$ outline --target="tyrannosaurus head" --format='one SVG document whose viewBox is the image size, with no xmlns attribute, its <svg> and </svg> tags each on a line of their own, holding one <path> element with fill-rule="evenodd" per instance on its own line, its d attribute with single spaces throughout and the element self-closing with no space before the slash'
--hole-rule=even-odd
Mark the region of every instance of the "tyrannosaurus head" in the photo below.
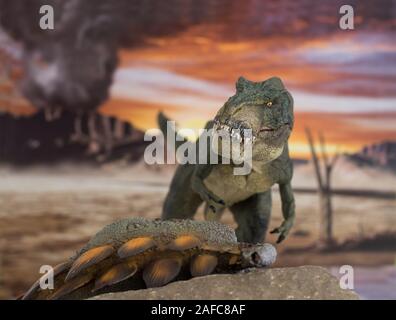
<svg viewBox="0 0 396 320">
<path fill-rule="evenodd" d="M 280 156 L 292 130 L 294 120 L 293 111 L 293 100 L 290 94 L 285 88 L 280 78 L 274 77 L 262 82 L 253 82 L 240 77 L 236 84 L 236 92 L 234 96 L 230 97 L 214 118 L 214 130 L 215 134 L 221 132 L 228 132 L 232 139 L 240 143 L 240 150 L 242 150 L 246 139 L 253 144 L 252 153 L 252 159 L 255 161 L 263 161 L 268 162 L 273 160 Z M 251 129 L 251 137 L 244 135 L 245 129 Z M 222 149 L 217 147 L 214 151 L 221 155 Z"/>
</svg>

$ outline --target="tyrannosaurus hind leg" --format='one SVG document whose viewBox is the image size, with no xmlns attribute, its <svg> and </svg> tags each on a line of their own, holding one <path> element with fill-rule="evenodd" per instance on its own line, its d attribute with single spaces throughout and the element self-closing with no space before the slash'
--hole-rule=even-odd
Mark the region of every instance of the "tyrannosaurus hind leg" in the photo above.
<svg viewBox="0 0 396 320">
<path fill-rule="evenodd" d="M 234 218 L 238 225 L 236 233 L 238 241 L 253 243 L 264 242 L 270 219 L 272 202 L 271 197 L 271 191 L 269 190 L 265 192 L 256 194 L 249 198 L 230 207 L 230 209 L 234 216 Z"/>
<path fill-rule="evenodd" d="M 162 219 L 190 219 L 193 217 L 201 203 L 203 202 L 200 196 L 192 190 L 191 183 L 191 177 L 194 171 L 194 165 L 180 165 L 177 169 L 172 181 L 163 206 Z"/>
</svg>

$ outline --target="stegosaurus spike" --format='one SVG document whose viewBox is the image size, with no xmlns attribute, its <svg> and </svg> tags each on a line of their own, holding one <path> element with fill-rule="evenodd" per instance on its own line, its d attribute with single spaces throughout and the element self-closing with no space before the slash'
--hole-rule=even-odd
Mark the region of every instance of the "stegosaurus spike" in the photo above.
<svg viewBox="0 0 396 320">
<path fill-rule="evenodd" d="M 84 270 L 91 266 L 99 263 L 110 256 L 114 253 L 114 247 L 110 245 L 98 246 L 100 247 L 93 248 L 85 252 L 76 259 L 70 269 L 66 277 L 65 281 L 72 279 Z"/>
<path fill-rule="evenodd" d="M 107 286 L 111 286 L 127 279 L 133 276 L 137 272 L 138 268 L 135 263 L 128 262 L 124 262 L 116 265 L 112 267 L 104 273 L 96 280 L 94 285 L 93 292 L 97 291 Z"/>
<path fill-rule="evenodd" d="M 149 220 L 142 218 L 133 218 L 117 221 L 107 226 L 100 231 L 73 257 L 57 272 L 54 281 L 55 288 L 42 290 L 37 281 L 22 299 L 83 299 L 101 293 L 162 286 L 172 281 L 210 274 L 214 272 L 221 273 L 236 271 L 249 267 L 258 267 L 267 266 L 274 262 L 276 255 L 276 251 L 274 247 L 268 244 L 253 244 L 238 243 L 234 231 L 230 228 L 217 222 L 209 221 L 175 220 Z"/>
<path fill-rule="evenodd" d="M 147 288 L 163 286 L 175 279 L 181 270 L 182 264 L 182 258 L 164 258 L 162 259 L 155 260 L 151 262 L 144 268 L 143 275 L 143 279 L 147 287 Z"/>
<path fill-rule="evenodd" d="M 194 277 L 202 276 L 210 274 L 214 271 L 218 263 L 218 259 L 215 255 L 211 254 L 200 254 L 198 255 L 192 259 L 190 269 L 191 276 Z"/>
<path fill-rule="evenodd" d="M 119 257 L 122 258 L 127 258 L 145 251 L 156 246 L 155 240 L 150 237 L 137 237 L 139 238 L 134 238 L 130 240 L 125 243 L 119 248 L 117 252 Z"/>
</svg>

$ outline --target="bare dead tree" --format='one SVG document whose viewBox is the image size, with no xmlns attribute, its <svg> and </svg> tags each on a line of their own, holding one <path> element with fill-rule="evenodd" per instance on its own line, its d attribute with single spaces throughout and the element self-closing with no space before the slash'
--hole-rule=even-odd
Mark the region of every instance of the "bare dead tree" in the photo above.
<svg viewBox="0 0 396 320">
<path fill-rule="evenodd" d="M 333 231 L 333 213 L 331 197 L 332 197 L 331 182 L 331 175 L 334 167 L 339 157 L 338 150 L 334 156 L 330 159 L 327 153 L 324 136 L 319 132 L 319 140 L 322 158 L 321 156 L 324 175 L 322 175 L 320 160 L 317 154 L 313 138 L 310 129 L 306 128 L 306 134 L 310 148 L 313 163 L 318 184 L 319 205 L 320 215 L 320 233 L 319 244 L 322 246 L 330 246 L 334 244 Z"/>
</svg>

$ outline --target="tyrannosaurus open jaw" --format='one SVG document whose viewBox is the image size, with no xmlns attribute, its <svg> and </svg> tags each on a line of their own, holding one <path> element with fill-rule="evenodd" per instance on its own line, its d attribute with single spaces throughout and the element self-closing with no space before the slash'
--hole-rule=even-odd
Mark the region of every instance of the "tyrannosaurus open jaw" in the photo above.
<svg viewBox="0 0 396 320">
<path fill-rule="evenodd" d="M 292 131 L 294 119 L 293 114 L 293 101 L 291 95 L 288 93 L 280 79 L 274 77 L 262 82 L 255 82 L 249 81 L 241 77 L 238 81 L 236 87 L 236 94 L 230 98 L 219 111 L 214 119 L 213 134 L 213 140 L 229 136 L 231 142 L 231 151 L 226 153 L 221 143 L 212 144 L 213 150 L 220 155 L 225 157 L 237 154 L 239 158 L 245 156 L 244 149 L 247 143 L 253 144 L 252 155 L 252 159 L 256 161 L 262 161 L 269 162 L 279 157 Z"/>
</svg>

